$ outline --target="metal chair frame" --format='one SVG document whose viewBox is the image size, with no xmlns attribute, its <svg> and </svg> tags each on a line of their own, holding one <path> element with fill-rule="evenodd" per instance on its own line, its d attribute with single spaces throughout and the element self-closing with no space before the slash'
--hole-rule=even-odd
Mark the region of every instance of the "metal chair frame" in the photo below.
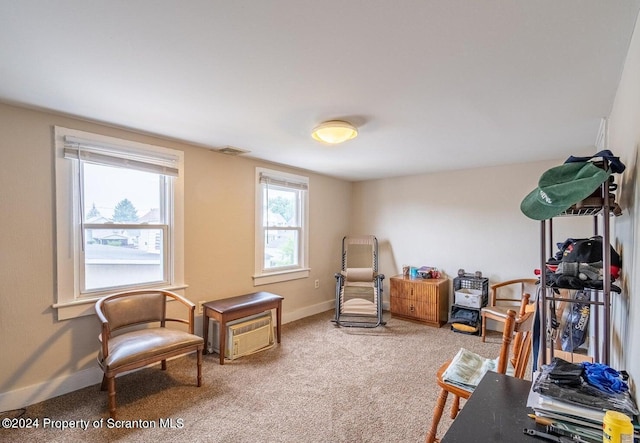
<svg viewBox="0 0 640 443">
<path fill-rule="evenodd" d="M 345 236 L 342 241 L 341 272 L 335 274 L 336 285 L 335 317 L 332 321 L 337 325 L 347 327 L 354 327 L 373 328 L 387 324 L 383 320 L 383 311 L 382 302 L 384 274 L 378 273 L 378 242 L 375 236 L 370 235 L 366 236 Z M 369 283 L 373 293 L 375 309 L 375 314 L 350 313 L 344 310 L 345 286 L 351 285 L 365 287 L 366 282 L 359 278 L 356 283 L 350 283 L 350 270 L 355 274 L 365 274 L 369 269 L 371 270 L 372 279 Z M 348 265 L 348 255 L 349 245 L 371 245 L 371 268 L 349 268 Z"/>
</svg>

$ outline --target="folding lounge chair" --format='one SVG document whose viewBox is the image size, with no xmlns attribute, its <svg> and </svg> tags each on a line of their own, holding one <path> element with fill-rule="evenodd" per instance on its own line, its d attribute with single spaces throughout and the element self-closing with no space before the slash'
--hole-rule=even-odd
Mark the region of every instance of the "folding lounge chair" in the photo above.
<svg viewBox="0 0 640 443">
<path fill-rule="evenodd" d="M 371 328 L 386 324 L 383 320 L 382 298 L 384 274 L 378 274 L 378 244 L 375 236 L 344 236 L 342 243 L 342 268 L 340 273 L 336 273 L 336 298 L 335 317 L 334 321 L 337 325 L 351 327 L 367 327 Z"/>
</svg>

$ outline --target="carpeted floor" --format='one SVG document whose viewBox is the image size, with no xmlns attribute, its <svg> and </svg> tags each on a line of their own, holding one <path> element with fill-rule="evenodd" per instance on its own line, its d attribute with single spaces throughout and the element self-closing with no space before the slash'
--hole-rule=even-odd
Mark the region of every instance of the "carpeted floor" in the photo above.
<svg viewBox="0 0 640 443">
<path fill-rule="evenodd" d="M 107 396 L 96 385 L 27 407 L 25 411 L 6 411 L 0 418 L 17 417 L 39 420 L 39 429 L 0 429 L 0 441 L 33 442 L 179 442 L 386 442 L 423 442 L 438 393 L 435 376 L 438 367 L 463 347 L 488 356 L 498 356 L 501 335 L 492 333 L 484 344 L 479 337 L 452 332 L 448 326 L 437 328 L 385 316 L 388 325 L 372 329 L 336 327 L 330 320 L 334 312 L 325 312 L 283 326 L 282 343 L 274 348 L 219 365 L 217 354 L 204 356 L 202 388 L 195 387 L 195 357 L 189 356 L 170 361 L 166 373 L 155 366 L 118 378 L 116 383 L 118 422 L 108 423 Z M 88 422 L 88 429 L 54 429 L 53 425 L 80 421 Z M 439 436 L 443 435 L 450 423 L 447 413 L 441 422 Z M 146 429 L 115 429 L 114 425 L 150 427 Z M 49 419 L 47 430 L 42 426 Z"/>
</svg>

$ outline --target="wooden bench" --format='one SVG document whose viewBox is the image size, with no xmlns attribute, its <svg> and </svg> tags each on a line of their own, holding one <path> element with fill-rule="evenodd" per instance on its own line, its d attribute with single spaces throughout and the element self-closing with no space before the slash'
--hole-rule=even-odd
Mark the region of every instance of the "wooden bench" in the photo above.
<svg viewBox="0 0 640 443">
<path fill-rule="evenodd" d="M 208 338 L 209 326 L 209 319 L 213 319 L 219 322 L 219 358 L 220 365 L 224 365 L 226 341 L 226 323 L 238 319 L 272 309 L 276 309 L 276 333 L 277 343 L 281 343 L 281 310 L 283 297 L 269 292 L 262 291 L 208 302 L 203 304 L 203 335 L 205 342 Z M 205 345 L 204 354 L 208 353 Z"/>
</svg>

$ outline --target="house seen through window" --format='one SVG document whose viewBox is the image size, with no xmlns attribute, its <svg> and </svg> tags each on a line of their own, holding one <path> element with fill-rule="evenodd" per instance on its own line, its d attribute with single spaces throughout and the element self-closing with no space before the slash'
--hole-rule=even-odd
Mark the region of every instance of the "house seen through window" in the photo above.
<svg viewBox="0 0 640 443">
<path fill-rule="evenodd" d="M 121 290 L 141 288 L 158 288 L 177 289 L 184 288 L 183 239 L 183 153 L 179 151 L 60 127 L 55 127 L 56 177 L 57 301 L 54 305 L 61 319 L 90 314 L 92 310 L 77 308 L 78 304 L 94 301 L 101 296 Z"/>
<path fill-rule="evenodd" d="M 301 226 L 300 221 L 300 190 L 282 188 L 275 186 L 266 186 L 262 189 L 264 193 L 263 224 L 265 231 L 264 258 L 264 269 L 285 268 L 299 265 L 299 242 Z"/>
<path fill-rule="evenodd" d="M 308 275 L 308 231 L 307 227 L 308 199 L 308 178 L 300 176 L 262 168 L 257 168 L 256 249 L 256 273 L 254 277 L 254 284 L 260 284 L 302 278 Z"/>
<path fill-rule="evenodd" d="M 164 254 L 169 226 L 164 203 L 167 185 L 165 175 L 87 163 L 82 165 L 83 171 L 83 189 L 82 196 L 85 210 L 83 226 L 84 250 L 82 292 L 86 293 L 104 288 L 153 283 L 168 281 Z"/>
</svg>

